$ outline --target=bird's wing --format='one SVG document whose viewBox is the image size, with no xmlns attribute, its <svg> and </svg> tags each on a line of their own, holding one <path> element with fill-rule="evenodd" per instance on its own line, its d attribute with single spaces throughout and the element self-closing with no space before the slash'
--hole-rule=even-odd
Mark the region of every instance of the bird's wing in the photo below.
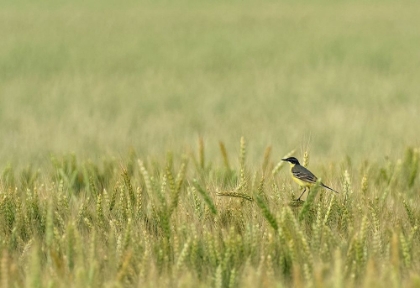
<svg viewBox="0 0 420 288">
<path fill-rule="evenodd" d="M 299 165 L 297 165 L 292 168 L 292 172 L 293 176 L 305 182 L 314 183 L 317 181 L 317 178 L 314 174 L 304 167 Z"/>
</svg>

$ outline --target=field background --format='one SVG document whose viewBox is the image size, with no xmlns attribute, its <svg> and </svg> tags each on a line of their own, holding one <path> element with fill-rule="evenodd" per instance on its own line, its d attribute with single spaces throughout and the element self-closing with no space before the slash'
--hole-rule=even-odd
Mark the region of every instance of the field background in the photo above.
<svg viewBox="0 0 420 288">
<path fill-rule="evenodd" d="M 353 158 L 377 160 L 398 155 L 408 146 L 419 146 L 420 100 L 420 33 L 418 27 L 419 4 L 415 1 L 361 1 L 269 2 L 236 1 L 230 2 L 181 1 L 175 4 L 168 1 L 115 3 L 111 1 L 41 1 L 37 4 L 24 1 L 0 1 L 1 38 L 0 55 L 0 134 L 2 138 L 0 165 L 11 162 L 25 165 L 30 161 L 45 163 L 51 153 L 74 153 L 93 159 L 124 154 L 131 147 L 143 155 L 158 154 L 168 150 L 181 151 L 195 145 L 197 137 L 202 135 L 211 155 L 217 153 L 219 139 L 233 150 L 241 135 L 250 140 L 251 154 L 260 155 L 267 145 L 272 145 L 277 158 L 293 148 L 310 148 L 316 163 L 324 156 L 336 161 L 348 155 Z"/>
<path fill-rule="evenodd" d="M 160 285 L 174 287 L 234 287 L 277 286 L 339 287 L 419 285 L 420 253 L 418 175 L 420 136 L 420 1 L 130 1 L 0 1 L 0 221 L 2 229 L 0 241 L 0 277 L 2 286 L 52 287 L 116 287 Z M 338 196 L 322 191 L 300 204 L 292 201 L 300 192 L 277 163 L 291 150 L 329 185 L 341 191 Z M 234 191 L 239 198 L 216 196 Z"/>
</svg>

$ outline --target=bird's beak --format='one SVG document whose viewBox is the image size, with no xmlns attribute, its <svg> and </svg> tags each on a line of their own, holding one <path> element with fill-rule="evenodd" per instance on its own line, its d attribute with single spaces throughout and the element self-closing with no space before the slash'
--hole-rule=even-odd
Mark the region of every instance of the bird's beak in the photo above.
<svg viewBox="0 0 420 288">
<path fill-rule="evenodd" d="M 289 161 L 286 159 L 280 159 L 283 161 Z"/>
</svg>

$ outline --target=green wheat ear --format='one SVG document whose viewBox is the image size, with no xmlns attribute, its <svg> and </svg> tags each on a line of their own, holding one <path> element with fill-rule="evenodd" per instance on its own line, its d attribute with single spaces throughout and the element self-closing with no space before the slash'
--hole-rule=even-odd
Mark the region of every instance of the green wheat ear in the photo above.
<svg viewBox="0 0 420 288">
<path fill-rule="evenodd" d="M 99 227 L 103 227 L 105 222 L 105 217 L 103 212 L 102 203 L 102 194 L 98 194 L 97 198 L 96 209 L 96 215 L 98 220 L 98 224 L 101 226 Z"/>
<path fill-rule="evenodd" d="M 130 176 L 127 170 L 128 169 L 123 168 L 122 173 L 122 175 L 124 182 L 125 189 L 128 191 L 129 198 L 131 203 L 131 205 L 134 205 L 135 204 L 136 196 L 132 185 L 131 182 Z"/>
<path fill-rule="evenodd" d="M 137 217 L 141 217 L 143 212 L 143 198 L 142 191 L 141 187 L 137 187 L 136 192 L 136 209 L 135 209 Z"/>
<path fill-rule="evenodd" d="M 226 148 L 223 142 L 221 141 L 220 140 L 219 145 L 220 151 L 222 155 L 223 161 L 226 169 L 229 170 L 230 170 L 230 166 L 227 152 Z"/>
<path fill-rule="evenodd" d="M 264 217 L 270 225 L 274 230 L 278 230 L 278 225 L 276 220 L 274 216 L 271 212 L 267 205 L 267 204 L 264 199 L 265 198 L 264 187 L 263 182 L 264 184 L 264 176 L 262 176 L 258 190 L 258 191 L 255 196 L 255 200 L 258 206 L 261 210 Z"/>
<path fill-rule="evenodd" d="M 169 211 L 169 215 L 172 215 L 173 211 L 177 208 L 179 200 L 179 197 L 183 183 L 184 183 L 186 175 L 186 171 L 188 162 L 188 158 L 184 157 L 183 158 L 182 163 L 178 174 L 176 178 L 176 180 L 174 180 L 171 172 L 167 169 L 166 174 L 167 172 L 168 178 L 172 180 L 170 180 L 171 186 L 173 185 L 173 187 L 171 187 L 172 193 L 171 197 L 172 197 L 170 204 Z"/>
<path fill-rule="evenodd" d="M 267 146 L 265 150 L 263 160 L 262 167 L 262 171 L 265 171 L 267 168 L 269 164 L 272 150 L 272 147 L 271 146 Z"/>
<path fill-rule="evenodd" d="M 308 167 L 309 163 L 309 153 L 310 152 L 306 151 L 304 153 L 302 166 L 307 167 Z"/>
<path fill-rule="evenodd" d="M 47 249 L 51 249 L 53 243 L 54 223 L 54 207 L 52 201 L 49 201 L 47 211 L 46 223 L 45 240 L 46 246 L 49 248 Z"/>
<path fill-rule="evenodd" d="M 208 207 L 209 207 L 211 212 L 215 215 L 217 214 L 217 210 L 215 205 L 208 192 L 201 187 L 196 179 L 195 180 L 194 178 L 192 182 L 197 191 L 200 193 Z"/>
<path fill-rule="evenodd" d="M 178 259 L 176 259 L 176 263 L 175 266 L 178 271 L 182 270 L 184 269 L 185 261 L 189 253 L 192 240 L 193 239 L 189 238 L 188 239 L 183 246 L 183 247 L 179 255 Z"/>
<path fill-rule="evenodd" d="M 418 174 L 420 154 L 419 149 L 415 149 L 410 147 L 406 151 L 404 159 L 403 166 L 404 168 L 402 172 L 406 176 L 407 182 L 409 188 L 413 187 L 413 186 Z"/>
<path fill-rule="evenodd" d="M 234 268 L 232 268 L 231 272 L 230 270 L 230 274 L 228 288 L 232 288 L 236 287 L 237 277 L 236 269 Z"/>
<path fill-rule="evenodd" d="M 246 149 L 246 144 L 245 139 L 242 135 L 240 142 L 240 155 L 239 159 L 240 163 L 240 182 L 239 186 L 241 186 L 246 192 L 247 188 L 247 185 L 245 177 L 245 171 Z"/>
<path fill-rule="evenodd" d="M 361 190 L 364 196 L 365 194 L 366 196 L 368 189 L 368 178 L 366 174 L 364 174 L 361 181 Z"/>
<path fill-rule="evenodd" d="M 145 182 L 146 190 L 147 193 L 152 195 L 153 193 L 151 182 L 151 180 L 149 176 L 149 174 L 144 165 L 143 161 L 139 160 L 138 159 L 138 164 L 140 168 L 140 170 Z"/>
<path fill-rule="evenodd" d="M 75 264 L 76 250 L 75 248 L 76 244 L 75 227 L 74 226 L 71 222 L 67 227 L 66 231 L 67 247 L 67 265 L 70 271 L 74 269 Z"/>
</svg>

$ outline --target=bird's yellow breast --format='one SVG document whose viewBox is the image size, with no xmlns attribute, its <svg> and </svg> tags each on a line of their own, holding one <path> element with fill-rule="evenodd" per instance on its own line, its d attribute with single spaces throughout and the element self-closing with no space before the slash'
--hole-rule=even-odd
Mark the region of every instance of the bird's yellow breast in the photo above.
<svg viewBox="0 0 420 288">
<path fill-rule="evenodd" d="M 292 178 L 299 186 L 304 187 L 310 187 L 312 184 L 308 182 L 305 182 L 299 179 L 293 175 L 293 173 L 291 173 L 292 175 Z"/>
<path fill-rule="evenodd" d="M 294 175 L 292 171 L 292 170 L 295 165 L 295 164 L 290 163 L 290 170 L 291 176 L 295 183 L 297 183 L 300 187 L 304 188 L 302 187 L 309 187 L 313 184 L 308 182 L 303 181 L 296 177 Z"/>
</svg>

